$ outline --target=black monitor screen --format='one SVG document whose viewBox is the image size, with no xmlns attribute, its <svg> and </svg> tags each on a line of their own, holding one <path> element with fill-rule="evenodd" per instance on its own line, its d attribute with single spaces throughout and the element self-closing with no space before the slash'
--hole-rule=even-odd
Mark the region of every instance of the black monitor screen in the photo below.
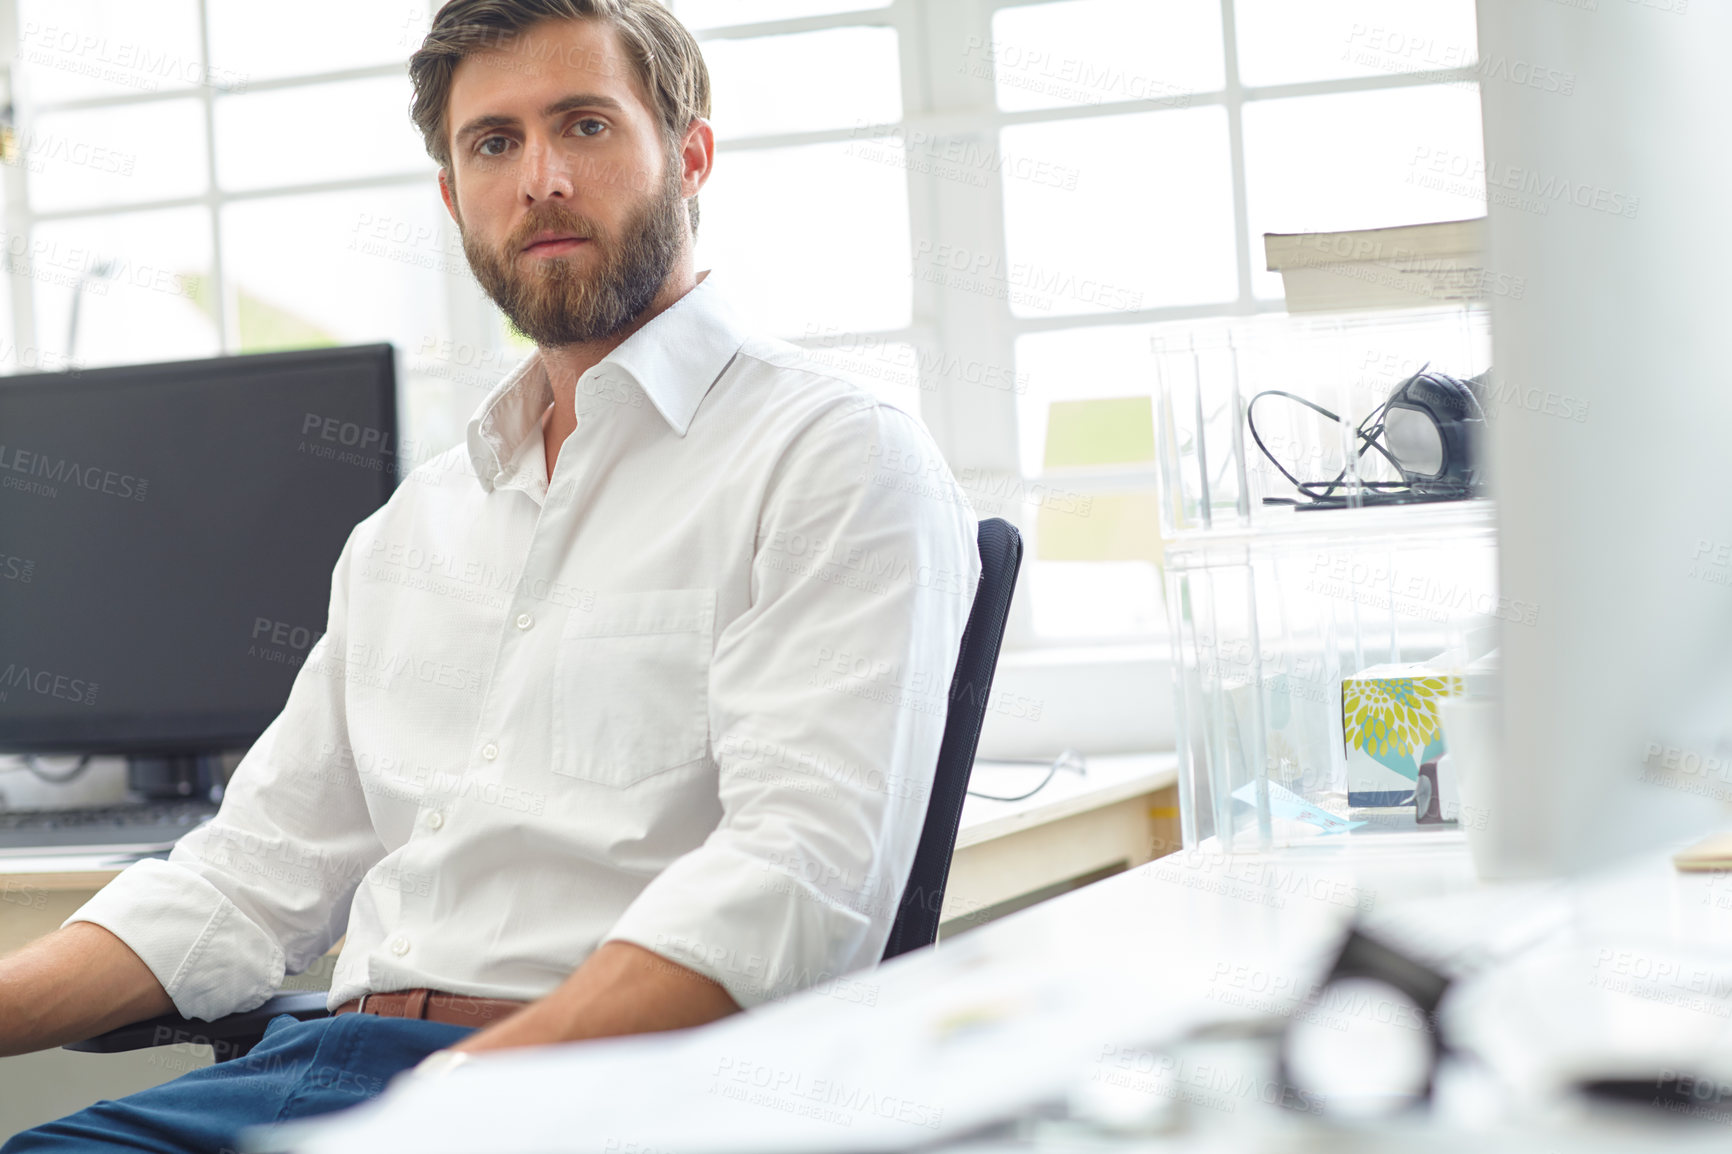
<svg viewBox="0 0 1732 1154">
<path fill-rule="evenodd" d="M 388 499 L 396 478 L 395 376 L 389 344 L 0 378 L 0 750 L 58 752 L 194 752 L 241 746 L 256 738 L 282 709 L 297 671 L 326 625 L 332 568 L 351 529 Z"/>
</svg>

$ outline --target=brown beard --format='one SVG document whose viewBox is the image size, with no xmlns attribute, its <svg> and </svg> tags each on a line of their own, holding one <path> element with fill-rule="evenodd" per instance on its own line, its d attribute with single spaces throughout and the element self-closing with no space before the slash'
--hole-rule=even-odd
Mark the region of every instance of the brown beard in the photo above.
<svg viewBox="0 0 1732 1154">
<path fill-rule="evenodd" d="M 517 330 L 544 348 L 600 341 L 626 328 L 646 310 L 660 291 L 680 253 L 686 227 L 680 194 L 680 171 L 677 160 L 665 165 L 667 176 L 659 190 L 647 197 L 626 222 L 617 238 L 611 237 L 594 221 L 576 213 L 557 201 L 543 200 L 534 205 L 499 250 L 490 247 L 459 225 L 466 257 L 477 280 Z M 578 261 L 590 259 L 581 253 L 537 260 L 529 271 L 520 270 L 516 257 L 535 235 L 546 228 L 589 238 L 599 258 L 593 272 L 582 272 Z"/>
</svg>

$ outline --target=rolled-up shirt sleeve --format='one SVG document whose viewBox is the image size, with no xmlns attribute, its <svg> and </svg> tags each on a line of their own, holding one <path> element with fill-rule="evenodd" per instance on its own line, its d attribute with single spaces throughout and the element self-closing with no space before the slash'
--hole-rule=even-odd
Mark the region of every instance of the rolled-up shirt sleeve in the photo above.
<svg viewBox="0 0 1732 1154">
<path fill-rule="evenodd" d="M 744 1008 L 875 963 L 884 948 L 917 848 L 946 717 L 948 692 L 979 573 L 975 518 L 928 433 L 914 418 L 890 406 L 868 403 L 828 412 L 791 442 L 765 491 L 754 549 L 751 605 L 718 635 L 709 676 L 709 722 L 723 817 L 704 843 L 655 876 L 606 937 L 632 942 L 715 980 Z"/>
<path fill-rule="evenodd" d="M 365 520 L 348 538 L 334 569 L 326 631 L 310 649 L 282 711 L 246 753 L 228 784 L 218 815 L 182 838 L 167 858 L 137 861 L 66 920 L 92 922 L 112 931 L 145 962 L 185 1017 L 210 1020 L 259 1005 L 276 991 L 286 973 L 300 973 L 344 933 L 355 885 L 384 852 L 370 819 L 348 739 L 345 705 L 345 663 L 350 555 Z"/>
</svg>

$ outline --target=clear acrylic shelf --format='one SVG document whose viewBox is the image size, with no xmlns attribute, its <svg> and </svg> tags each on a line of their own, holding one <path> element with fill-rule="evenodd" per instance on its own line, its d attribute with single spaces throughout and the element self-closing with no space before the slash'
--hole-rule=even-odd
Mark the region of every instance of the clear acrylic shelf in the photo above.
<svg viewBox="0 0 1732 1154">
<path fill-rule="evenodd" d="M 1490 621 L 1532 625 L 1538 610 L 1498 596 L 1494 503 L 1484 499 L 1318 510 L 1268 502 L 1302 499 L 1290 478 L 1386 480 L 1353 453 L 1353 426 L 1422 365 L 1465 379 L 1488 368 L 1489 336 L 1483 308 L 1466 307 L 1385 315 L 1245 318 L 1156 342 L 1158 469 L 1166 591 L 1175 655 L 1182 828 L 1185 845 L 1257 852 L 1281 845 L 1341 845 L 1347 838 L 1456 833 L 1460 822 L 1421 822 L 1419 804 L 1443 784 L 1436 762 L 1443 748 L 1435 700 L 1456 689 L 1468 642 Z M 1348 420 L 1335 422 L 1298 403 L 1257 401 L 1257 433 L 1285 468 L 1278 468 L 1257 445 L 1245 416 L 1254 399 L 1272 389 L 1294 394 Z"/>
</svg>

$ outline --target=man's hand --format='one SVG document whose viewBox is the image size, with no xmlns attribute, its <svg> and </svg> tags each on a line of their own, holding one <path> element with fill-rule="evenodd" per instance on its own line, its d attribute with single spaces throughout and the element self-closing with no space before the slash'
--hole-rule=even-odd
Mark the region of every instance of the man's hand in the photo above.
<svg viewBox="0 0 1732 1154">
<path fill-rule="evenodd" d="M 92 922 L 74 922 L 0 960 L 0 1057 L 46 1049 L 90 1037 L 120 1026 L 170 1012 L 175 1008 L 164 988 L 144 962 L 120 938 Z"/>
<path fill-rule="evenodd" d="M 676 1029 L 704 1024 L 740 1011 L 740 1007 L 719 983 L 638 946 L 620 940 L 604 943 L 556 990 L 507 1018 L 482 1029 L 451 1048 L 462 1053 Z"/>
</svg>

